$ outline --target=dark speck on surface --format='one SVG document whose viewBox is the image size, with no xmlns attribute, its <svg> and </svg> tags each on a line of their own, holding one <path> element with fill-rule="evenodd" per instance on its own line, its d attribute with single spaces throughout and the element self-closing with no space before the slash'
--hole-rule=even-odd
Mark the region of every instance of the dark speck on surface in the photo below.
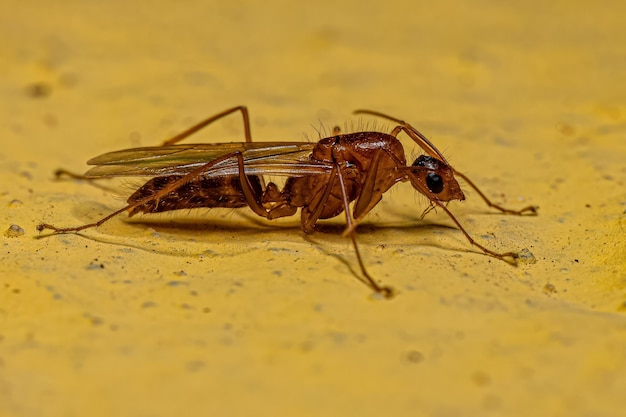
<svg viewBox="0 0 626 417">
<path fill-rule="evenodd" d="M 51 93 L 52 89 L 51 85 L 43 82 L 36 82 L 31 84 L 26 87 L 26 93 L 29 97 L 38 99 L 39 98 L 44 98 L 48 97 Z"/>
<path fill-rule="evenodd" d="M 416 350 L 412 350 L 407 353 L 406 357 L 408 361 L 414 363 L 418 363 L 423 362 L 424 358 L 423 354 L 420 352 Z"/>
</svg>

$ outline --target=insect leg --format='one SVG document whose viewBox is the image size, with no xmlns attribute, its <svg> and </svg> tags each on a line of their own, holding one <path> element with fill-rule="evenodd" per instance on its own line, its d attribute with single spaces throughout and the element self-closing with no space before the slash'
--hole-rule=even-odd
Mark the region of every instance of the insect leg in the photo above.
<svg viewBox="0 0 626 417">
<path fill-rule="evenodd" d="M 172 145 L 188 137 L 215 121 L 237 111 L 242 112 L 246 142 L 252 142 L 249 116 L 248 111 L 246 106 L 238 106 L 226 110 L 210 117 L 200 122 L 175 136 L 163 142 L 162 146 Z"/>
<path fill-rule="evenodd" d="M 382 198 L 382 192 L 379 191 L 380 187 L 376 188 L 378 176 L 378 168 L 380 160 L 383 151 L 379 149 L 375 153 L 371 161 L 358 197 L 354 206 L 355 228 L 357 222 L 363 218 Z"/>
<path fill-rule="evenodd" d="M 379 172 L 379 167 L 381 158 L 386 151 L 383 149 L 378 149 L 374 153 L 360 191 L 355 203 L 353 210 L 353 217 L 352 226 L 347 228 L 342 235 L 347 236 L 358 224 L 380 201 L 384 192 L 388 190 L 397 180 L 393 172 L 388 171 L 383 173 Z"/>
<path fill-rule="evenodd" d="M 437 200 L 432 200 L 433 203 L 444 210 L 462 232 L 469 241 L 471 245 L 475 246 L 481 250 L 485 253 L 494 257 L 506 261 L 505 257 L 506 258 L 511 258 L 514 262 L 519 256 L 516 252 L 497 253 L 490 250 L 476 242 L 468 233 L 462 226 L 460 223 L 450 211 L 444 204 Z"/>
<path fill-rule="evenodd" d="M 202 175 L 215 165 L 232 158 L 237 158 L 238 162 L 242 188 L 248 202 L 253 211 L 263 217 L 267 217 L 266 212 L 260 204 L 255 196 L 250 183 L 244 171 L 243 158 L 241 152 L 236 151 L 216 159 L 193 170 L 179 179 L 172 182 L 156 192 L 134 202 L 104 217 L 96 222 L 86 224 L 76 227 L 59 228 L 50 224 L 42 223 L 37 226 L 37 230 L 42 231 L 45 229 L 50 229 L 56 234 L 77 232 L 86 229 L 99 226 L 119 214 L 127 210 L 132 212 L 132 210 L 154 200 L 158 200 L 181 187 L 185 184 L 197 178 Z"/>
<path fill-rule="evenodd" d="M 308 209 L 310 206 L 302 208 L 302 229 L 307 233 L 312 231 L 314 225 L 322 214 L 324 208 L 330 196 L 334 183 L 335 176 L 338 169 L 335 163 L 329 175 L 329 180 L 323 195 L 314 203 L 314 207 L 313 211 L 308 214 Z"/>
<path fill-rule="evenodd" d="M 54 171 L 55 180 L 59 181 L 65 177 L 72 179 L 86 182 L 95 187 L 114 194 L 119 194 L 119 189 L 110 186 L 104 185 L 98 181 L 104 178 L 94 178 L 88 177 L 82 174 L 77 174 L 73 172 L 60 168 Z"/>
<path fill-rule="evenodd" d="M 248 177 L 245 173 L 245 168 L 244 164 L 243 155 L 238 151 L 235 152 L 237 158 L 240 181 L 243 193 L 246 200 L 249 206 L 255 213 L 261 217 L 268 218 L 268 211 L 262 206 L 261 200 L 262 196 L 256 195 Z"/>
<path fill-rule="evenodd" d="M 172 145 L 179 142 L 195 133 L 215 121 L 235 112 L 240 111 L 242 115 L 246 142 L 252 142 L 251 134 L 250 121 L 248 110 L 246 106 L 237 106 L 221 112 L 202 121 L 162 143 L 162 146 Z M 260 177 L 263 187 L 265 187 L 265 178 L 261 175 Z"/>
<path fill-rule="evenodd" d="M 73 179 L 80 180 L 88 181 L 93 180 L 93 178 L 89 178 L 81 174 L 77 174 L 75 173 L 62 168 L 60 168 L 54 171 L 55 178 L 58 180 L 62 177 L 68 177 Z"/>
<path fill-rule="evenodd" d="M 355 229 L 349 207 L 349 203 L 346 191 L 343 175 L 337 162 L 335 161 L 333 172 L 336 170 L 344 205 L 344 210 L 346 217 L 347 228 L 348 234 L 352 242 L 358 263 L 362 273 L 370 287 L 376 292 L 383 295 L 386 298 L 392 298 L 394 294 L 394 290 L 390 287 L 386 286 L 381 286 L 375 282 L 375 281 L 369 274 L 366 269 L 361 256 L 356 239 Z M 332 185 L 330 182 L 328 189 L 330 189 Z"/>
</svg>

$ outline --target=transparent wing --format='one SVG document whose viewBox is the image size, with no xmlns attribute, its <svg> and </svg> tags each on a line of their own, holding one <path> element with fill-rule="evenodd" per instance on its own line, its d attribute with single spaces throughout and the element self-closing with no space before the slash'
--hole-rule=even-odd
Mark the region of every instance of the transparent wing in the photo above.
<svg viewBox="0 0 626 417">
<path fill-rule="evenodd" d="M 271 175 L 300 176 L 310 174 L 321 174 L 330 172 L 333 168 L 330 163 L 311 161 L 309 157 L 315 144 L 306 142 L 245 142 L 241 143 L 191 144 L 134 148 L 107 153 L 91 159 L 87 163 L 95 166 L 84 175 L 91 178 L 130 176 L 164 176 L 185 174 L 220 157 L 239 151 L 243 156 L 246 173 L 250 175 Z M 238 173 L 237 159 L 233 156 L 207 169 L 206 176 L 234 175 Z"/>
</svg>

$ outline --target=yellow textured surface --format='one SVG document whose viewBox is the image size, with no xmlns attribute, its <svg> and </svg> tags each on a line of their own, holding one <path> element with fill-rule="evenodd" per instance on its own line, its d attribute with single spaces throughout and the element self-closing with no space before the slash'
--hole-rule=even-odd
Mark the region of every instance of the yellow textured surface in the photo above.
<svg viewBox="0 0 626 417">
<path fill-rule="evenodd" d="M 626 117 L 625 2 L 529 2 L 515 6 L 496 1 L 442 2 L 263 1 L 127 2 L 22 2 L 3 0 L 0 16 L 0 115 L 0 228 L 0 416 L 241 416 L 245 415 L 474 416 L 624 416 L 626 384 Z M 358 235 L 371 274 L 401 292 L 393 301 L 375 299 L 355 277 L 356 264 L 350 244 L 335 228 L 306 237 L 300 232 L 297 217 L 268 226 L 246 211 L 219 210 L 161 216 L 158 223 L 127 222 L 124 215 L 83 234 L 36 239 L 38 221 L 70 226 L 92 221 L 122 205 L 122 198 L 82 182 L 52 180 L 58 166 L 81 172 L 87 159 L 106 151 L 157 143 L 204 117 L 239 103 L 250 107 L 255 140 L 316 139 L 315 128 L 359 120 L 349 114 L 354 108 L 372 108 L 407 119 L 432 139 L 459 170 L 468 174 L 488 195 L 507 206 L 540 205 L 538 217 L 499 216 L 486 209 L 475 193 L 449 207 L 478 241 L 497 251 L 529 249 L 538 261 L 513 267 L 473 250 L 442 212 L 417 221 L 426 203 L 404 184 L 389 192 Z M 229 141 L 243 138 L 239 117 L 230 117 L 198 134 L 194 141 Z M 105 184 L 126 193 L 131 190 L 114 182 Z M 186 222 L 178 228 L 168 223 L 177 218 Z M 7 231 L 13 223 L 25 233 Z"/>
</svg>

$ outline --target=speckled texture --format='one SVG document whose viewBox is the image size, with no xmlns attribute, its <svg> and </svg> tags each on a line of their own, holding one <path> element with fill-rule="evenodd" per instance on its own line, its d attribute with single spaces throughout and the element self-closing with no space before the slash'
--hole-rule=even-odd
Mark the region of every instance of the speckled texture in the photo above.
<svg viewBox="0 0 626 417">
<path fill-rule="evenodd" d="M 0 141 L 0 230 L 0 416 L 232 416 L 255 415 L 308 416 L 619 416 L 626 405 L 626 187 L 626 105 L 623 5 L 566 1 L 508 4 L 501 2 L 380 2 L 320 1 L 297 4 L 285 1 L 150 2 L 20 2 L 5 0 L 0 15 Z M 158 143 L 204 117 L 240 103 L 250 107 L 254 140 L 315 140 L 320 125 L 390 126 L 349 114 L 355 108 L 372 108 L 405 118 L 432 139 L 456 168 L 468 174 L 491 198 L 510 207 L 538 204 L 539 217 L 500 216 L 485 209 L 475 192 L 449 206 L 477 241 L 497 251 L 524 250 L 523 262 L 516 268 L 474 251 L 441 211 L 418 220 L 427 203 L 405 184 L 389 192 L 358 233 L 362 252 L 371 274 L 400 292 L 393 300 L 376 299 L 353 275 L 358 269 L 349 241 L 340 235 L 342 218 L 309 237 L 300 232 L 297 217 L 272 223 L 260 221 L 248 211 L 218 210 L 162 215 L 148 224 L 121 216 L 93 231 L 39 239 L 35 227 L 39 221 L 71 226 L 94 220 L 121 206 L 136 182 L 106 182 L 113 192 L 75 181 L 54 182 L 52 173 L 58 166 L 80 172 L 89 158 L 113 150 Z M 193 141 L 243 140 L 240 118 L 234 116 L 204 130 Z M 406 139 L 410 159 L 417 152 Z"/>
</svg>

